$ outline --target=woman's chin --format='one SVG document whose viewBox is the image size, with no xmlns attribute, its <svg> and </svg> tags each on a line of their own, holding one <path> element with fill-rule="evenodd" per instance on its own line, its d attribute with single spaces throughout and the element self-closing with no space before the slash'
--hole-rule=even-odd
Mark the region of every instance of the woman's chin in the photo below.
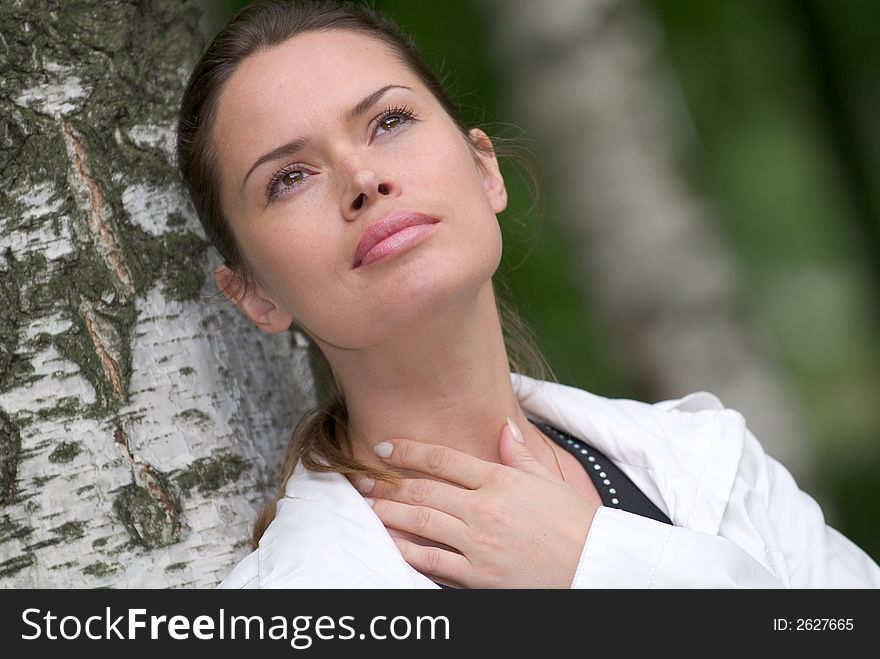
<svg viewBox="0 0 880 659">
<path fill-rule="evenodd" d="M 445 317 L 458 324 L 468 312 L 468 307 L 476 305 L 480 288 L 487 283 L 481 282 L 421 277 L 418 282 L 411 280 L 395 289 L 392 293 L 382 296 L 381 302 L 370 310 L 369 317 L 353 325 L 348 324 L 349 330 L 357 330 L 358 337 L 349 334 L 347 345 L 367 346 L 403 340 L 419 333 L 419 327 L 432 328 L 444 325 Z"/>
</svg>

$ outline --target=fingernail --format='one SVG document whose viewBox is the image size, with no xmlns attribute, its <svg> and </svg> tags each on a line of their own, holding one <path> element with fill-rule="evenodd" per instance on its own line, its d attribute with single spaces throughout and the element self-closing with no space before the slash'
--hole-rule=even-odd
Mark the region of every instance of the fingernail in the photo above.
<svg viewBox="0 0 880 659">
<path fill-rule="evenodd" d="M 375 500 L 371 498 L 367 497 L 364 497 L 364 499 L 372 509 L 373 505 L 374 507 Z"/>
<path fill-rule="evenodd" d="M 374 451 L 379 457 L 387 459 L 391 456 L 393 449 L 393 445 L 389 442 L 380 442 L 374 446 Z"/>
<path fill-rule="evenodd" d="M 363 493 L 367 493 L 371 492 L 375 484 L 374 480 L 370 478 L 360 478 L 355 482 L 355 486 L 357 490 Z"/>
<path fill-rule="evenodd" d="M 523 434 L 515 423 L 512 418 L 506 416 L 508 426 L 512 434 L 514 439 L 520 443 L 525 443 L 524 440 Z"/>
</svg>

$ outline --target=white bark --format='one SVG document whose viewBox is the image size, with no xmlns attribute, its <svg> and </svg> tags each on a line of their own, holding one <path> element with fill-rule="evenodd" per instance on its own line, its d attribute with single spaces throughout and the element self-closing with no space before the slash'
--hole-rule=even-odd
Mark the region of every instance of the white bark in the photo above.
<svg viewBox="0 0 880 659">
<path fill-rule="evenodd" d="M 293 335 L 268 336 L 258 331 L 218 298 L 210 273 L 217 262 L 178 183 L 172 163 L 175 105 L 198 47 L 197 16 L 185 3 L 7 3 L 0 12 L 3 54 L 0 111 L 3 116 L 0 233 L 0 587 L 211 587 L 242 557 L 255 514 L 275 487 L 282 452 L 297 417 L 313 402 L 306 349 Z M 108 30 L 100 49 L 77 39 L 76 24 Z M 136 71 L 140 98 L 132 94 L 130 70 Z M 149 41 L 151 32 L 170 40 L 168 46 Z M 59 35 L 71 37 L 63 43 L 44 40 Z"/>
</svg>

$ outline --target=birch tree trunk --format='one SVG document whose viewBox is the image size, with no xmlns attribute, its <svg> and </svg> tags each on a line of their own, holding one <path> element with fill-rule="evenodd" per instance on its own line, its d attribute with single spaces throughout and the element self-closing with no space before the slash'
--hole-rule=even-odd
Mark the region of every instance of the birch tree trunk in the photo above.
<svg viewBox="0 0 880 659">
<path fill-rule="evenodd" d="M 312 401 L 307 352 L 293 334 L 270 337 L 253 328 L 216 297 L 211 272 L 218 259 L 205 240 L 173 167 L 173 139 L 178 97 L 202 44 L 196 7 L 179 0 L 4 1 L 0 5 L 0 168 L 0 587 L 211 587 L 247 552 L 247 533 L 257 510 L 275 486 L 277 465 L 295 420 Z"/>
<path fill-rule="evenodd" d="M 508 91 L 509 101 L 540 145 L 554 206 L 576 252 L 579 279 L 585 303 L 594 304 L 617 338 L 616 350 L 642 378 L 641 391 L 656 398 L 676 397 L 697 389 L 713 391 L 729 406 L 741 411 L 770 454 L 781 460 L 806 484 L 811 478 L 810 452 L 794 398 L 786 387 L 773 352 L 743 304 L 737 265 L 711 207 L 687 182 L 683 166 L 694 141 L 686 129 L 690 121 L 665 62 L 661 35 L 640 3 L 630 0 L 477 0 L 490 14 L 493 48 Z"/>
</svg>

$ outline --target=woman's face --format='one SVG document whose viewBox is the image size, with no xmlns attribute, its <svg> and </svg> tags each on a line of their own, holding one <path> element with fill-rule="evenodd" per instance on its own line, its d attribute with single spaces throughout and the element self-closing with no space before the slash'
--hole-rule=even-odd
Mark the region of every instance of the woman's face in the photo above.
<svg viewBox="0 0 880 659">
<path fill-rule="evenodd" d="M 380 41 L 349 31 L 309 32 L 244 60 L 228 82 L 219 99 L 212 136 L 217 147 L 222 206 L 236 240 L 258 284 L 256 292 L 238 304 L 244 312 L 267 331 L 281 331 L 293 321 L 318 341 L 346 349 L 371 345 L 440 306 L 474 294 L 489 281 L 501 258 L 501 237 L 495 214 L 506 207 L 506 193 L 494 158 L 475 155 L 468 142 L 423 83 Z M 356 267 L 355 252 L 367 228 L 394 215 L 420 214 L 438 222 L 399 233 Z M 396 251 L 382 250 L 397 243 L 404 245 Z"/>
</svg>

